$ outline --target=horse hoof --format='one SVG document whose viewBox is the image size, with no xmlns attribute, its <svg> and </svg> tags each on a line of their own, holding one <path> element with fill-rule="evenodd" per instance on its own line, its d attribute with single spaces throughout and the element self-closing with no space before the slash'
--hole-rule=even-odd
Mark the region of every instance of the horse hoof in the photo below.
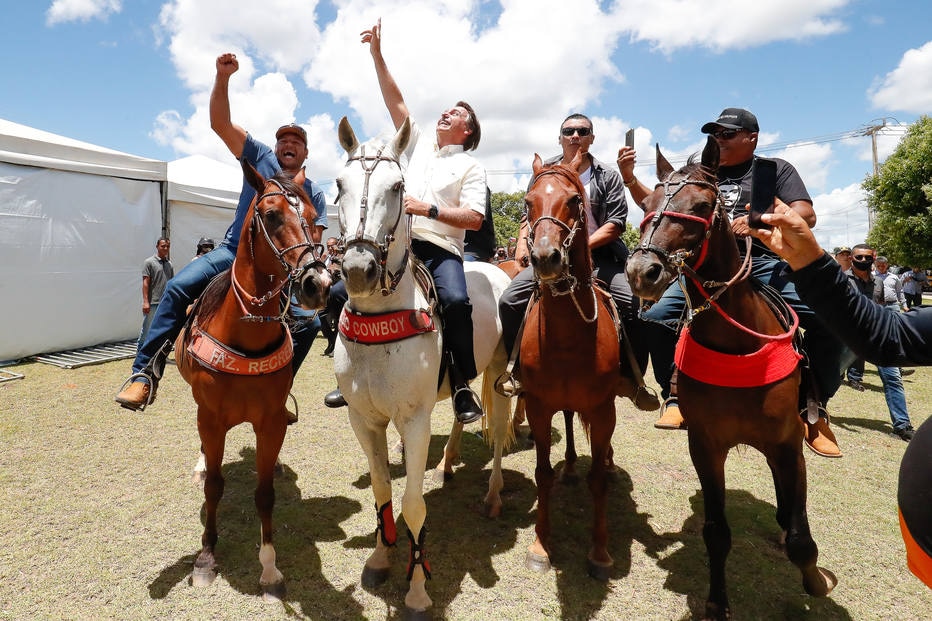
<svg viewBox="0 0 932 621">
<path fill-rule="evenodd" d="M 821 567 L 816 567 L 817 573 L 811 581 L 804 578 L 803 585 L 805 590 L 809 595 L 817 597 L 823 597 L 828 595 L 838 583 L 838 579 L 832 571 Z"/>
<path fill-rule="evenodd" d="M 432 618 L 429 609 L 421 610 L 405 607 L 403 615 L 403 619 L 406 621 L 430 621 Z"/>
<path fill-rule="evenodd" d="M 386 582 L 389 576 L 389 568 L 374 569 L 364 565 L 361 581 L 363 587 L 372 589 L 381 586 Z"/>
<path fill-rule="evenodd" d="M 193 587 L 206 587 L 211 585 L 217 576 L 217 573 L 213 567 L 201 567 L 195 566 L 193 570 L 191 578 Z"/>
<path fill-rule="evenodd" d="M 731 618 L 730 610 L 727 606 L 722 607 L 715 603 L 707 601 L 703 621 L 726 621 Z"/>
<path fill-rule="evenodd" d="M 598 563 L 590 559 L 587 559 L 587 572 L 590 577 L 601 582 L 609 582 L 611 572 L 613 565 L 610 563 L 606 564 L 602 563 Z"/>
<path fill-rule="evenodd" d="M 551 564 L 547 556 L 540 555 L 530 551 L 528 551 L 526 557 L 526 567 L 532 571 L 539 573 L 545 573 L 551 569 Z"/>
<path fill-rule="evenodd" d="M 264 601 L 271 603 L 280 602 L 284 600 L 286 592 L 285 581 L 281 581 L 273 584 L 262 585 L 262 597 Z"/>
</svg>

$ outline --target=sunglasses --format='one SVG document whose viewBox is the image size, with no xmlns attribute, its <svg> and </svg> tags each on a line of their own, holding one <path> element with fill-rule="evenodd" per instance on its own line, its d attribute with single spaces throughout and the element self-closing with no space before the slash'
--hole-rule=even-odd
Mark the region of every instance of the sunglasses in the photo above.
<svg viewBox="0 0 932 621">
<path fill-rule="evenodd" d="M 591 128 L 585 127 L 565 127 L 561 129 L 561 135 L 566 137 L 570 137 L 574 135 L 574 133 L 578 134 L 581 137 L 586 137 L 590 136 L 592 132 Z"/>
<path fill-rule="evenodd" d="M 853 260 L 864 261 L 868 260 L 873 261 L 874 259 L 872 255 L 859 255 L 855 256 L 851 256 Z"/>
<path fill-rule="evenodd" d="M 712 132 L 710 133 L 715 139 L 726 140 L 730 140 L 736 137 L 742 130 L 725 129 Z"/>
</svg>

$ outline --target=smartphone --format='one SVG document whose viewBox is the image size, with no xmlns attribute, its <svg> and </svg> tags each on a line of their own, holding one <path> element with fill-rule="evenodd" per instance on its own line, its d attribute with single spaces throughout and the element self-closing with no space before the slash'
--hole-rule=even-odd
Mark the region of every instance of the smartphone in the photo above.
<svg viewBox="0 0 932 621">
<path fill-rule="evenodd" d="M 627 147 L 634 148 L 634 143 L 635 131 L 632 127 L 631 129 L 627 130 L 625 137 L 625 146 Z"/>
<path fill-rule="evenodd" d="M 775 198 L 776 180 L 776 162 L 768 159 L 756 158 L 753 164 L 752 177 L 750 210 L 748 223 L 751 228 L 760 229 L 764 228 L 769 229 L 773 227 L 761 221 L 761 215 L 765 213 L 772 213 Z"/>
</svg>

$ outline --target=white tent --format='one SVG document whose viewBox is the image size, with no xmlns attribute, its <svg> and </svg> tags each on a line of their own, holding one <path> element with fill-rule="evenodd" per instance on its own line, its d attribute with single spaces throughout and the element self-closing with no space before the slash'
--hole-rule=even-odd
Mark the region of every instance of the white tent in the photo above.
<svg viewBox="0 0 932 621">
<path fill-rule="evenodd" d="M 0 360 L 16 359 L 28 355 L 136 337 L 141 326 L 141 263 L 153 252 L 162 228 L 162 187 L 166 178 L 166 163 L 122 153 L 0 120 L 0 319 Z"/>
</svg>

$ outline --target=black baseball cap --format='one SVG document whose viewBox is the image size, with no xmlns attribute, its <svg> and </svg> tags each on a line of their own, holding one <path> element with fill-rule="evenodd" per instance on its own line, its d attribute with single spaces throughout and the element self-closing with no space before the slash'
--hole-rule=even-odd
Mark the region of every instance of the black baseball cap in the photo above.
<svg viewBox="0 0 932 621">
<path fill-rule="evenodd" d="M 301 139 L 305 146 L 308 144 L 306 131 L 301 126 L 294 123 L 282 126 L 278 129 L 275 135 L 277 140 L 281 139 L 282 135 L 290 133 L 296 135 Z"/>
<path fill-rule="evenodd" d="M 215 247 L 214 239 L 203 237 L 198 240 L 197 247 L 205 246 Z"/>
<path fill-rule="evenodd" d="M 738 130 L 746 130 L 750 132 L 759 132 L 759 128 L 757 119 L 755 115 L 747 110 L 739 108 L 726 108 L 720 114 L 717 120 L 706 123 L 701 127 L 701 132 L 708 134 L 713 132 L 719 127 L 727 129 Z"/>
</svg>

